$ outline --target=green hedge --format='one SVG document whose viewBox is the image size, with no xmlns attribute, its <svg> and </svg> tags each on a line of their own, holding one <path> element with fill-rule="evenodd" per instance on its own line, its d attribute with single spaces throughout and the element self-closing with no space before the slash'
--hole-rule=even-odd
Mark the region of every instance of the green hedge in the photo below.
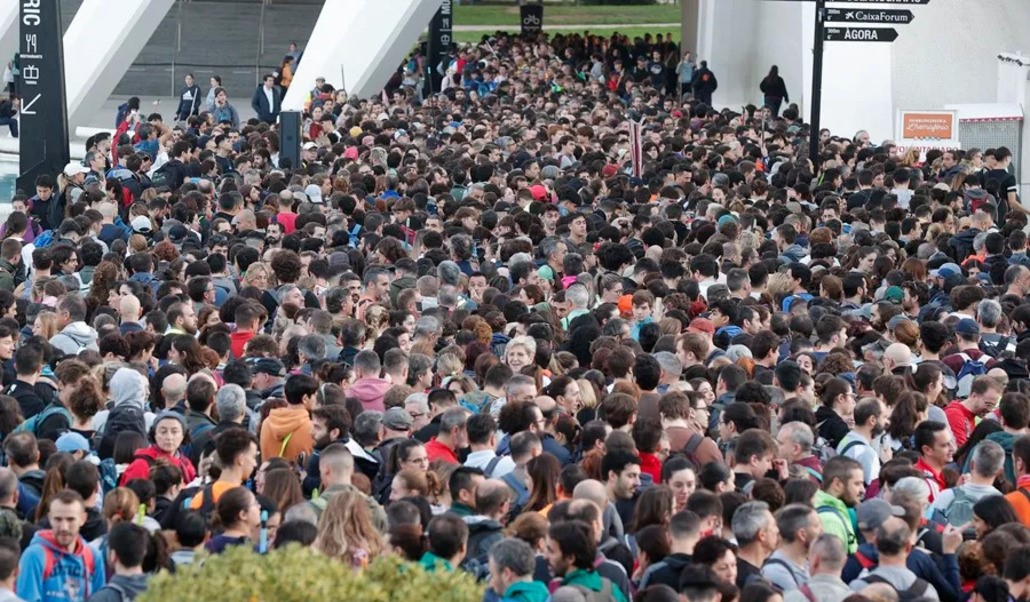
<svg viewBox="0 0 1030 602">
<path fill-rule="evenodd" d="M 338 600 L 368 602 L 481 602 L 484 589 L 465 573 L 427 572 L 417 565 L 402 562 L 395 557 L 377 559 L 364 570 L 356 571 L 346 564 L 295 545 L 261 556 L 244 546 L 232 547 L 222 555 L 199 557 L 197 563 L 179 569 L 175 574 L 163 573 L 152 578 L 147 591 L 138 598 L 138 602 L 168 602 L 217 600 L 221 602 L 301 602 Z"/>
</svg>

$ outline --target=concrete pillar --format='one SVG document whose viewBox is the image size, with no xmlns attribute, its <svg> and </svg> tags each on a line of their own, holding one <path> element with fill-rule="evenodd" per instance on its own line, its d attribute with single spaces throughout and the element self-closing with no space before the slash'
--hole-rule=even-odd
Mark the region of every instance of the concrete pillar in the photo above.
<svg viewBox="0 0 1030 602">
<path fill-rule="evenodd" d="M 64 48 L 69 124 L 71 128 L 86 124 L 108 98 L 174 3 L 174 0 L 84 0 L 64 36 Z"/>
<path fill-rule="evenodd" d="M 377 95 L 400 63 L 411 49 L 440 5 L 439 0 L 326 0 L 314 29 L 306 46 L 303 58 L 294 77 L 295 84 L 289 89 L 283 103 L 283 110 L 302 110 L 315 79 L 320 76 L 335 87 L 343 87 L 353 96 L 368 97 Z"/>
<path fill-rule="evenodd" d="M 700 0 L 681 0 L 681 50 L 684 52 L 688 51 L 693 52 L 696 58 L 697 53 L 700 21 Z"/>
<path fill-rule="evenodd" d="M 19 2 L 7 1 L 5 2 L 0 2 L 0 74 L 2 74 L 7 62 L 11 60 L 18 49 L 19 37 L 18 39 L 19 29 L 17 24 L 19 12 Z"/>
</svg>

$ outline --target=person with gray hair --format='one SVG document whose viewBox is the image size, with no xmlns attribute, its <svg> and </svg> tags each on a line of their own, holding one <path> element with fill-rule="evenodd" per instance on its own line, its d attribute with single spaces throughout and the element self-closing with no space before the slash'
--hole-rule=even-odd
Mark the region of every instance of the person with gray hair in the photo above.
<svg viewBox="0 0 1030 602">
<path fill-rule="evenodd" d="M 1000 444 L 991 440 L 983 440 L 975 447 L 970 457 L 969 480 L 964 484 L 944 490 L 934 499 L 933 507 L 943 513 L 952 525 L 964 525 L 973 519 L 972 506 L 982 498 L 994 495 L 1003 495 L 994 486 L 995 479 L 1005 468 L 1006 453 Z"/>
<path fill-rule="evenodd" d="M 658 391 L 660 393 L 665 393 L 670 385 L 679 381 L 683 371 L 683 366 L 674 353 L 666 351 L 660 351 L 653 354 L 659 365 L 661 370 Z"/>
<path fill-rule="evenodd" d="M 458 264 L 450 260 L 444 260 L 437 267 L 437 276 L 439 280 L 440 286 L 448 286 L 457 287 L 460 283 L 462 271 Z M 454 238 L 462 237 L 469 238 L 464 235 L 459 235 L 451 239 L 453 244 Z M 471 238 L 468 242 L 471 243 Z"/>
<path fill-rule="evenodd" d="M 843 543 L 838 537 L 830 534 L 821 534 L 812 544 L 808 554 L 810 565 L 809 570 L 811 577 L 807 584 L 807 592 L 795 588 L 783 593 L 784 602 L 839 602 L 853 593 L 840 576 L 847 559 L 847 555 Z"/>
<path fill-rule="evenodd" d="M 426 391 L 432 386 L 433 378 L 432 368 L 434 363 L 432 358 L 420 353 L 413 353 L 409 355 L 407 384 L 412 387 L 417 391 Z"/>
<path fill-rule="evenodd" d="M 453 407 L 440 414 L 440 430 L 436 437 L 430 440 L 426 445 L 427 454 L 430 462 L 438 460 L 453 464 L 460 464 L 457 455 L 457 451 L 468 446 L 468 438 L 466 427 L 468 416 L 468 411 L 461 407 Z"/>
<path fill-rule="evenodd" d="M 767 503 L 759 501 L 743 503 L 734 513 L 731 522 L 731 528 L 739 546 L 738 555 L 738 569 L 737 584 L 741 587 L 755 579 L 762 577 L 761 568 L 765 561 L 776 548 L 779 537 L 779 529 Z"/>
<path fill-rule="evenodd" d="M 457 288 L 453 285 L 447 284 L 440 287 L 438 294 L 438 306 L 451 311 L 456 310 L 460 301 L 460 297 Z"/>
<path fill-rule="evenodd" d="M 496 594 L 507 600 L 548 600 L 549 593 L 545 585 L 533 579 L 533 575 L 536 564 L 535 552 L 529 544 L 519 539 L 509 537 L 496 542 L 489 548 L 488 561 L 490 579 L 489 584 Z"/>
<path fill-rule="evenodd" d="M 58 324 L 62 331 L 50 338 L 49 343 L 58 350 L 67 355 L 76 355 L 83 350 L 98 350 L 97 342 L 98 338 L 97 332 L 85 322 L 87 314 L 87 307 L 83 298 L 75 293 L 67 293 L 59 299 L 56 309 Z M 70 289 L 76 290 L 77 286 Z"/>
<path fill-rule="evenodd" d="M 244 389 L 238 385 L 234 384 L 226 384 L 216 393 L 215 402 L 218 415 L 221 423 L 229 423 L 242 424 L 243 420 L 246 415 L 246 393 Z"/>
<path fill-rule="evenodd" d="M 808 424 L 796 421 L 783 424 L 779 429 L 776 436 L 780 457 L 787 461 L 787 463 L 796 465 L 805 471 L 806 476 L 818 482 L 822 482 L 822 462 L 812 451 L 815 441 L 815 433 Z"/>
<path fill-rule="evenodd" d="M 811 544 L 822 534 L 822 523 L 817 513 L 810 505 L 800 504 L 791 504 L 777 510 L 775 517 L 780 536 L 779 546 L 767 559 L 762 568 L 762 576 L 783 592 L 794 590 L 806 584 L 810 580 L 809 565 L 809 552 Z"/>
<path fill-rule="evenodd" d="M 589 312 L 590 293 L 586 286 L 578 283 L 570 286 L 566 291 L 566 299 L 571 305 L 571 309 L 567 316 L 563 319 L 563 326 L 567 329 L 574 319 Z"/>
<path fill-rule="evenodd" d="M 313 334 L 303 336 L 298 340 L 297 351 L 301 364 L 311 364 L 313 361 L 326 359 L 326 341 L 319 335 Z"/>
<path fill-rule="evenodd" d="M 1017 336 L 1006 336 L 997 332 L 997 328 L 1000 323 L 1003 312 L 1000 303 L 993 299 L 984 299 L 977 304 L 976 317 L 981 330 L 980 342 L 981 348 L 993 356 L 999 356 L 1003 353 L 1008 352 L 1014 353 L 1016 350 Z"/>
<path fill-rule="evenodd" d="M 430 423 L 430 410 L 428 404 L 428 396 L 424 393 L 414 393 L 405 398 L 404 409 L 413 420 L 412 431 L 416 432 Z"/>
<path fill-rule="evenodd" d="M 873 584 L 887 584 L 900 594 L 913 598 L 925 598 L 929 600 L 940 600 L 937 590 L 933 586 L 919 578 L 906 565 L 908 555 L 913 546 L 913 533 L 903 519 L 891 516 L 876 531 L 875 547 L 879 557 L 878 566 L 849 584 L 852 591 L 859 592 Z"/>
<path fill-rule="evenodd" d="M 442 334 L 442 324 L 439 319 L 432 316 L 422 316 L 416 321 L 412 337 L 412 345 L 424 342 L 434 346 L 439 338 Z"/>
<path fill-rule="evenodd" d="M 391 385 L 390 381 L 380 377 L 381 367 L 380 358 L 376 352 L 369 350 L 362 350 L 355 357 L 353 366 L 356 380 L 347 390 L 347 395 L 360 401 L 362 406 L 366 410 L 375 410 L 379 412 L 385 412 L 384 397 Z"/>
<path fill-rule="evenodd" d="M 508 402 L 528 402 L 534 400 L 537 394 L 537 390 L 535 381 L 531 376 L 520 374 L 514 374 L 506 383 L 504 387 L 504 397 L 498 399 L 491 404 L 490 413 L 496 419 L 498 418 L 501 410 Z"/>
<path fill-rule="evenodd" d="M 369 453 L 379 443 L 383 424 L 384 412 L 372 410 L 366 410 L 357 416 L 351 430 L 351 436 L 347 443 L 348 450 L 356 457 L 363 457 L 378 464 L 378 460 Z"/>
</svg>

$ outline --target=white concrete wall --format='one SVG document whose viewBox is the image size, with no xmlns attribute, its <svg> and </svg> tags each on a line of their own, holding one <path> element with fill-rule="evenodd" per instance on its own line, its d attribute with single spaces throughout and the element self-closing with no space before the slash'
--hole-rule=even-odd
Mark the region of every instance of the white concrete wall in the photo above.
<svg viewBox="0 0 1030 602">
<path fill-rule="evenodd" d="M 86 123 L 110 95 L 174 3 L 174 0 L 84 0 L 64 36 L 65 73 L 69 123 L 70 129 Z"/>
<path fill-rule="evenodd" d="M 17 25 L 19 13 L 19 3 L 9 0 L 0 3 L 0 74 L 2 74 L 7 62 L 11 60 L 18 49 L 19 37 L 18 39 L 19 29 Z"/>
<path fill-rule="evenodd" d="M 440 0 L 326 0 L 321 13 L 310 38 L 305 46 L 305 53 L 294 79 L 299 82 L 312 82 L 319 76 L 325 77 L 327 82 L 338 88 L 342 85 L 352 95 L 365 97 L 377 95 L 394 71 L 413 46 L 441 4 Z M 311 87 L 306 83 L 289 89 L 283 103 L 284 110 L 300 110 Z"/>
</svg>

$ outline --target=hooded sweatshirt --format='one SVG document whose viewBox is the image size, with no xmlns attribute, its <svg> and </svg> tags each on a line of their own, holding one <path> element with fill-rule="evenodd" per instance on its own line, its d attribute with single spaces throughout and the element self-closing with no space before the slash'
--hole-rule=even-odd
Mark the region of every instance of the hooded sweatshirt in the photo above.
<svg viewBox="0 0 1030 602">
<path fill-rule="evenodd" d="M 50 339 L 49 343 L 67 355 L 75 355 L 84 349 L 94 350 L 98 350 L 97 341 L 98 335 L 96 331 L 84 322 L 80 321 L 76 321 L 68 324 L 62 331 Z"/>
<path fill-rule="evenodd" d="M 520 602 L 545 602 L 550 598 L 550 594 L 545 585 L 538 581 L 520 581 L 512 584 L 504 591 L 503 601 Z"/>
<path fill-rule="evenodd" d="M 141 573 L 133 575 L 114 575 L 106 586 L 89 599 L 89 602 L 122 602 L 125 598 L 135 599 L 145 591 L 147 587 L 148 575 Z"/>
<path fill-rule="evenodd" d="M 355 382 L 347 391 L 348 396 L 358 399 L 362 404 L 364 410 L 373 410 L 383 412 L 385 411 L 383 399 L 386 392 L 392 385 L 389 381 L 375 377 L 366 377 Z"/>
<path fill-rule="evenodd" d="M 110 390 L 113 397 L 113 407 L 131 403 L 136 405 L 144 410 L 145 424 L 147 429 L 151 428 L 154 418 L 154 414 L 146 410 L 149 382 L 142 374 L 131 368 L 119 368 L 112 377 L 110 383 Z M 103 432 L 111 410 L 104 409 L 95 415 L 92 422 L 93 429 L 98 432 Z"/>
<path fill-rule="evenodd" d="M 71 553 L 57 543 L 52 529 L 36 532 L 30 545 L 22 555 L 16 587 L 17 594 L 27 602 L 35 602 L 43 600 L 50 602 L 83 602 L 104 586 L 105 580 L 103 559 L 97 558 L 82 537 L 78 538 Z"/>
<path fill-rule="evenodd" d="M 503 531 L 503 525 L 495 519 L 482 515 L 472 515 L 463 518 L 468 528 L 467 550 L 469 557 L 478 559 L 486 557 L 492 544 L 504 538 Z"/>
<path fill-rule="evenodd" d="M 311 434 L 311 420 L 307 409 L 302 406 L 289 406 L 285 408 L 278 408 L 271 411 L 267 419 L 262 423 L 260 435 L 260 446 L 262 458 L 282 457 L 292 462 L 303 452 L 310 454 L 314 447 L 314 441 Z"/>
</svg>

